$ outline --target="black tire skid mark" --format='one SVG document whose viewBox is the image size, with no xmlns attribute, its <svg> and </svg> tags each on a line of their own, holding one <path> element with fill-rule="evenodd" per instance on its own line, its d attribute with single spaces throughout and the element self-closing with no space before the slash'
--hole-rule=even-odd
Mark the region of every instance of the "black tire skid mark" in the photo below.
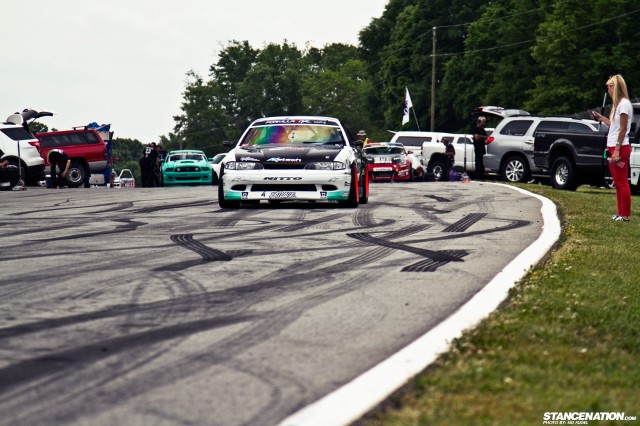
<svg viewBox="0 0 640 426">
<path fill-rule="evenodd" d="M 453 223 L 441 232 L 464 232 L 476 223 L 488 215 L 485 213 L 474 213 L 465 216 L 457 222 Z"/>
<path fill-rule="evenodd" d="M 194 252 L 202 257 L 200 259 L 188 260 L 161 266 L 152 270 L 154 271 L 172 271 L 176 272 L 206 263 L 220 261 L 230 261 L 234 258 L 229 254 L 207 246 L 193 239 L 193 235 L 187 234 L 185 235 L 171 235 L 171 240 L 181 247 Z"/>
<path fill-rule="evenodd" d="M 87 212 L 87 205 L 80 204 L 75 206 L 63 205 L 64 203 L 57 203 L 55 208 L 48 208 L 14 213 L 14 216 L 20 216 L 32 214 L 41 214 L 45 212 L 52 212 L 61 211 L 68 212 L 75 209 L 83 209 L 83 215 L 94 213 L 116 212 L 126 210 L 134 206 L 134 202 L 120 202 L 115 205 L 112 203 L 96 204 L 92 204 L 91 207 L 100 208 L 96 210 Z M 65 203 L 71 202 L 68 198 Z"/>
<path fill-rule="evenodd" d="M 405 267 L 400 272 L 434 272 L 440 267 L 450 263 L 450 261 L 444 260 L 440 260 L 429 258 Z M 463 261 L 463 257 L 469 254 L 466 250 L 445 250 L 440 252 L 452 258 L 457 258 L 457 261 Z"/>
<path fill-rule="evenodd" d="M 0 396 L 10 391 L 15 387 L 21 388 L 25 383 L 32 382 L 51 375 L 64 376 L 67 369 L 77 369 L 100 360 L 126 351 L 132 348 L 151 345 L 200 332 L 229 326 L 235 324 L 246 322 L 254 318 L 254 315 L 232 315 L 223 317 L 207 318 L 194 321 L 168 325 L 158 328 L 108 339 L 99 342 L 78 346 L 68 350 L 23 361 L 0 369 Z M 0 400 L 5 400 L 4 396 Z"/>
<path fill-rule="evenodd" d="M 225 217 L 218 219 L 217 217 L 213 222 L 214 226 L 223 227 L 232 227 L 236 225 L 240 221 L 245 220 L 253 216 L 258 215 L 264 212 L 259 210 L 253 209 L 243 209 L 241 210 L 237 210 Z"/>
<path fill-rule="evenodd" d="M 299 223 L 292 225 L 285 225 L 280 228 L 276 229 L 277 232 L 288 233 L 298 232 L 299 231 L 316 225 L 336 220 L 344 216 L 343 214 L 339 213 L 338 214 L 334 214 L 323 217 L 317 219 L 305 220 L 301 223 Z"/>
<path fill-rule="evenodd" d="M 228 261 L 232 260 L 232 257 L 225 253 L 219 250 L 208 247 L 201 243 L 193 239 L 193 235 L 189 234 L 184 234 L 182 235 L 171 235 L 170 239 L 179 245 L 179 246 L 187 249 L 199 254 L 204 262 L 223 261 Z"/>
<path fill-rule="evenodd" d="M 406 244 L 389 241 L 385 239 L 374 237 L 367 233 L 351 233 L 347 236 L 368 243 L 382 246 L 408 252 L 440 262 L 458 262 L 462 261 L 462 257 L 466 256 L 468 252 L 461 250 L 456 250 L 438 251 L 414 247 Z"/>
<path fill-rule="evenodd" d="M 497 232 L 502 232 L 527 226 L 531 225 L 532 221 L 513 219 L 509 219 L 491 218 L 495 221 L 504 221 L 508 223 L 506 225 L 494 228 L 482 230 L 459 233 L 449 233 L 445 236 L 440 236 L 418 239 L 412 239 L 405 242 L 408 244 L 412 244 L 447 240 L 470 237 L 473 236 L 491 234 Z"/>
<path fill-rule="evenodd" d="M 368 204 L 357 209 L 354 213 L 352 219 L 353 224 L 358 227 L 371 227 L 376 226 L 376 222 L 374 216 L 374 212 L 377 207 L 375 204 Z"/>
<path fill-rule="evenodd" d="M 206 206 L 214 207 L 213 201 L 193 201 L 195 202 L 180 203 L 170 204 L 158 206 L 150 207 L 143 207 L 138 209 L 133 212 L 136 214 L 150 214 L 161 211 L 178 209 L 196 207 L 208 207 Z"/>
<path fill-rule="evenodd" d="M 80 234 L 75 234 L 58 237 L 36 240 L 32 241 L 38 243 L 47 242 L 60 241 L 81 239 L 107 235 L 110 234 L 118 234 L 126 232 L 134 231 L 141 226 L 147 225 L 148 223 L 127 218 L 121 219 L 114 218 L 110 221 L 123 223 L 110 230 L 103 230 L 96 232 L 87 232 Z"/>
<path fill-rule="evenodd" d="M 448 198 L 432 195 L 424 195 L 425 198 L 430 198 L 436 201 L 441 202 L 451 202 L 452 200 Z"/>
</svg>

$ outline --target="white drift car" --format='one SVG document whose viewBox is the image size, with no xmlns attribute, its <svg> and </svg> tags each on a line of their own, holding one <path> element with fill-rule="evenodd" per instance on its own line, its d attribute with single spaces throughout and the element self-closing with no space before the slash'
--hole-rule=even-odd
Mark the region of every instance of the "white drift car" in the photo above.
<svg viewBox="0 0 640 426">
<path fill-rule="evenodd" d="M 369 185 L 365 158 L 360 149 L 353 144 L 339 120 L 326 117 L 273 117 L 256 120 L 247 128 L 236 145 L 229 151 L 221 163 L 218 191 L 219 206 L 223 208 L 237 208 L 241 202 L 254 203 L 264 200 L 271 202 L 294 201 L 333 201 L 352 207 L 367 203 Z"/>
</svg>

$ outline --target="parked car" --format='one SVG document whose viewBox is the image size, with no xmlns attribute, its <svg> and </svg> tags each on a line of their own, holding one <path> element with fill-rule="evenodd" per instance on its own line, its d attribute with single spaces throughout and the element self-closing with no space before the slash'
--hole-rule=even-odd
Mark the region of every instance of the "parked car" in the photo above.
<svg viewBox="0 0 640 426">
<path fill-rule="evenodd" d="M 224 143 L 231 149 L 222 161 L 218 189 L 218 201 L 221 208 L 238 208 L 241 202 L 258 204 L 262 199 L 274 203 L 285 201 L 337 202 L 347 207 L 355 208 L 368 202 L 369 186 L 366 159 L 340 121 L 332 117 L 293 116 L 262 118 L 251 123 L 237 143 Z"/>
<path fill-rule="evenodd" d="M 190 185 L 205 184 L 213 185 L 213 168 L 204 152 L 200 150 L 175 150 L 168 153 L 166 158 L 161 165 L 161 186 L 179 185 L 186 184 Z"/>
<path fill-rule="evenodd" d="M 19 171 L 20 177 L 25 183 L 34 184 L 44 179 L 44 173 L 45 163 L 38 150 L 38 140 L 34 135 L 29 132 L 27 124 L 29 120 L 47 116 L 52 116 L 53 112 L 33 109 L 26 109 L 21 112 L 10 115 L 5 122 L 0 124 L 0 148 L 4 153 L 3 159 L 8 160 L 10 165 L 17 167 Z"/>
<path fill-rule="evenodd" d="M 586 132 L 598 132 L 598 123 L 592 120 L 567 117 L 517 115 L 504 118 L 496 127 L 493 133 L 487 140 L 487 153 L 484 157 L 484 164 L 487 171 L 498 173 L 502 179 L 512 182 L 524 182 L 529 180 L 532 175 L 544 175 L 543 169 L 534 163 L 533 149 L 535 133 L 565 129 Z"/>
<path fill-rule="evenodd" d="M 471 173 L 475 170 L 474 155 L 474 148 L 472 140 L 472 135 L 460 134 L 453 134 L 441 133 L 437 139 L 429 140 L 423 143 L 422 152 L 423 154 L 422 161 L 426 168 L 427 173 L 433 175 L 435 179 L 439 180 L 448 161 L 445 155 L 445 146 L 443 142 L 448 139 L 455 149 L 454 165 L 454 169 Z"/>
<path fill-rule="evenodd" d="M 107 145 L 96 130 L 83 127 L 70 130 L 36 133 L 40 154 L 45 161 L 46 173 L 50 173 L 50 166 L 46 160 L 49 151 L 53 149 L 61 149 L 69 156 L 71 163 L 67 176 L 68 187 L 89 186 L 89 179 L 92 174 L 103 175 L 108 165 L 108 156 Z"/>
<path fill-rule="evenodd" d="M 212 183 L 214 184 L 214 185 L 218 183 L 219 176 L 220 172 L 221 161 L 223 160 L 226 155 L 226 153 L 219 153 L 214 156 L 214 157 L 209 159 L 209 162 L 213 169 Z"/>
<path fill-rule="evenodd" d="M 608 162 L 604 155 L 608 130 L 607 125 L 602 125 L 599 131 L 592 131 L 588 126 L 572 123 L 565 123 L 564 129 L 540 130 L 535 134 L 534 143 L 534 163 L 546 173 L 548 173 L 553 187 L 559 189 L 575 190 L 581 183 L 590 182 L 596 184 L 604 182 L 608 166 Z"/>
<path fill-rule="evenodd" d="M 363 149 L 367 160 L 367 169 L 370 181 L 377 182 L 404 181 L 413 181 L 413 174 L 412 161 L 402 144 L 398 143 L 380 142 L 382 143 L 372 143 L 365 145 Z"/>
</svg>

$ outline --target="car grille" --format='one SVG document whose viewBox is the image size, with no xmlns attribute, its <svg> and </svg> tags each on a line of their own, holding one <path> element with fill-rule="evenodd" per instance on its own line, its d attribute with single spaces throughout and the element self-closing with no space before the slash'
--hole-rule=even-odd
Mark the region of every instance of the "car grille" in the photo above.
<svg viewBox="0 0 640 426">
<path fill-rule="evenodd" d="M 312 184 L 273 184 L 270 183 L 266 184 L 256 184 L 252 185 L 251 192 L 276 191 L 289 191 L 312 192 L 316 192 L 317 190 L 316 186 Z"/>
<path fill-rule="evenodd" d="M 295 170 L 304 169 L 305 165 L 306 164 L 298 163 L 271 163 L 263 162 L 264 169 L 273 170 Z"/>
<path fill-rule="evenodd" d="M 373 176 L 376 178 L 392 178 L 394 174 L 393 172 L 373 172 Z"/>
</svg>

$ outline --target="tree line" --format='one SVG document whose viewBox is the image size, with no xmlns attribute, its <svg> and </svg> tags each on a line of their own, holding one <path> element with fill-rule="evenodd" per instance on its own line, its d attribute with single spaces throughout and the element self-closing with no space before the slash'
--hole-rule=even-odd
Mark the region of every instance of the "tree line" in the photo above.
<svg viewBox="0 0 640 426">
<path fill-rule="evenodd" d="M 451 132 L 469 132 L 471 128 L 469 111 L 483 104 L 523 109 L 536 114 L 568 115 L 601 105 L 609 75 L 620 73 L 625 77 L 632 96 L 640 90 L 640 57 L 635 50 L 637 45 L 635 23 L 640 17 L 640 2 L 620 0 L 493 0 L 389 0 L 381 17 L 372 20 L 359 34 L 359 45 L 330 44 L 320 48 L 306 46 L 301 48 L 286 41 L 257 48 L 244 41 L 232 40 L 222 49 L 206 77 L 188 71 L 179 115 L 175 116 L 175 131 L 159 138 L 166 149 L 192 148 L 204 150 L 209 156 L 226 151 L 221 142 L 237 139 L 250 122 L 259 117 L 279 115 L 322 115 L 338 117 L 353 133 L 365 128 L 372 140 L 382 141 L 391 139 L 389 131 L 429 129 L 431 125 L 432 77 L 435 81 L 435 130 Z M 406 86 L 410 91 L 417 119 L 401 125 Z M 433 56 L 434 33 L 436 52 Z M 435 60 L 435 75 L 431 72 Z"/>
</svg>

